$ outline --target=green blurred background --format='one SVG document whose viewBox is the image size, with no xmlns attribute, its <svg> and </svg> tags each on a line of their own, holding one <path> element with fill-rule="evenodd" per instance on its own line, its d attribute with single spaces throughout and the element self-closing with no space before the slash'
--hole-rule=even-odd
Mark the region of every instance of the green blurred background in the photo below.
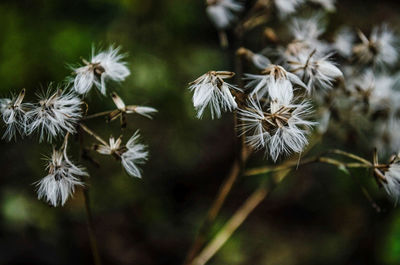
<svg viewBox="0 0 400 265">
<path fill-rule="evenodd" d="M 25 87 L 30 100 L 36 92 L 51 82 L 61 82 L 71 72 L 66 65 L 79 62 L 81 56 L 87 58 L 90 54 L 92 45 L 103 48 L 111 44 L 121 45 L 129 55 L 128 60 L 132 75 L 121 85 L 113 84 L 109 90 L 117 91 L 127 104 L 141 104 L 156 107 L 159 112 L 152 121 L 130 116 L 128 128 L 124 132 L 125 141 L 138 127 L 150 151 L 150 161 L 143 167 L 144 176 L 142 180 L 129 177 L 117 162 L 95 155 L 95 159 L 101 162 L 101 169 L 86 163 L 91 176 L 88 180 L 97 238 L 104 264 L 181 264 L 203 218 L 234 158 L 234 137 L 232 117 L 229 113 L 220 120 L 196 120 L 187 83 L 209 70 L 232 70 L 231 58 L 232 50 L 221 50 L 218 45 L 217 34 L 205 14 L 203 1 L 187 0 L 71 0 L 67 1 L 45 0 L 1 0 L 0 5 L 0 95 L 7 98 L 10 90 L 16 92 Z M 368 172 L 360 171 L 351 176 L 327 166 L 307 166 L 290 175 L 253 214 L 209 263 L 222 265 L 247 264 L 283 265 L 338 264 L 400 264 L 400 213 L 387 199 L 382 190 L 378 190 Z M 0 264 L 93 264 L 86 227 L 82 192 L 79 188 L 64 208 L 53 208 L 36 198 L 34 182 L 45 176 L 43 156 L 51 153 L 52 145 L 38 143 L 34 137 L 9 143 L 1 142 L 0 231 Z M 400 5 L 398 1 L 344 1 L 339 1 L 337 13 L 330 15 L 331 29 L 345 23 L 365 29 L 384 20 L 395 26 L 399 25 Z M 217 221 L 216 229 L 223 224 L 265 176 L 239 179 Z M 110 99 L 93 93 L 89 99 L 90 113 L 115 107 Z M 103 136 L 120 134 L 118 122 L 108 125 L 99 119 L 88 124 Z M 356 174 L 384 210 L 378 213 L 373 209 L 354 179 Z M 369 156 L 371 148 L 355 142 L 342 145 L 344 149 Z M 334 135 L 328 135 L 319 149 L 335 146 L 337 141 Z M 249 164 L 270 163 L 259 154 Z M 77 151 L 74 146 L 70 152 L 77 158 Z"/>
</svg>

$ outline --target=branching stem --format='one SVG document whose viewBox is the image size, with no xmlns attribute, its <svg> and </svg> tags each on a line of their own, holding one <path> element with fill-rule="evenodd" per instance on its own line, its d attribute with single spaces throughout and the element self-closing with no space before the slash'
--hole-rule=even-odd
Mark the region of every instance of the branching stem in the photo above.
<svg viewBox="0 0 400 265">
<path fill-rule="evenodd" d="M 85 125 L 81 123 L 79 123 L 79 126 L 87 133 L 101 143 L 106 146 L 108 146 L 108 143 L 104 140 L 98 135 L 90 129 Z"/>
<path fill-rule="evenodd" d="M 331 149 L 333 150 L 328 150 L 327 153 L 329 153 L 341 155 L 346 156 L 354 160 L 356 160 L 368 165 L 372 165 L 373 164 L 369 161 L 363 158 L 351 153 L 336 149 Z"/>
<path fill-rule="evenodd" d="M 84 117 L 83 116 L 83 120 L 87 120 L 92 119 L 98 117 L 105 116 L 113 112 L 115 110 L 108 110 L 110 111 L 105 111 L 89 115 L 88 115 Z"/>
<path fill-rule="evenodd" d="M 194 265 L 204 265 L 209 259 L 215 255 L 215 254 L 224 244 L 244 221 L 253 210 L 265 199 L 268 194 L 268 190 L 263 186 L 255 191 L 235 213 L 231 218 L 222 228 L 212 240 L 200 253 L 193 261 L 191 264 Z"/>
<path fill-rule="evenodd" d="M 295 161 L 281 165 L 277 166 L 265 166 L 257 168 L 247 170 L 244 174 L 245 176 L 249 176 L 262 174 L 272 172 L 280 171 L 288 169 L 313 163 L 323 163 L 333 165 L 337 167 L 343 168 L 371 168 L 374 166 L 370 163 L 355 163 L 353 162 L 349 163 L 345 163 L 335 159 L 327 157 L 321 156 L 317 156 L 315 157 L 307 158 L 298 163 Z"/>
</svg>

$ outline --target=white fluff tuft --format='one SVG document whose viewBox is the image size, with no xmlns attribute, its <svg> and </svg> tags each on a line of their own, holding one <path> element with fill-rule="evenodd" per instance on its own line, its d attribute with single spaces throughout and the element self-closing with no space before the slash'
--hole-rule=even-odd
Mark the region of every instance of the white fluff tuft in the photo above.
<svg viewBox="0 0 400 265">
<path fill-rule="evenodd" d="M 217 29 L 222 30 L 229 28 L 232 24 L 237 18 L 236 13 L 242 11 L 244 7 L 240 1 L 234 0 L 210 0 L 208 4 L 206 11 L 211 21 L 213 22 Z"/>
<path fill-rule="evenodd" d="M 15 96 L 10 99 L 6 98 L 0 99 L 0 105 L 1 115 L 3 120 L 5 124 L 6 129 L 2 137 L 2 139 L 9 141 L 16 138 L 17 132 L 22 136 L 24 136 L 26 132 L 26 112 L 31 108 L 31 104 L 22 102 L 24 98 L 25 94 L 25 89 L 23 89 L 18 96 Z"/>
<path fill-rule="evenodd" d="M 126 145 L 127 151 L 123 153 L 121 157 L 122 161 L 122 164 L 126 171 L 130 176 L 141 178 L 141 171 L 138 165 L 141 164 L 145 163 L 148 157 L 148 153 L 146 150 L 147 147 L 144 145 L 139 143 L 139 140 L 140 136 L 138 132 L 138 131 L 134 133 L 134 134 L 129 140 Z"/>
<path fill-rule="evenodd" d="M 239 127 L 240 134 L 246 134 L 246 143 L 256 149 L 265 148 L 270 157 L 275 161 L 281 156 L 290 154 L 292 152 L 300 153 L 308 143 L 307 135 L 309 134 L 309 128 L 315 124 L 314 122 L 307 120 L 312 112 L 310 103 L 304 101 L 298 104 L 291 103 L 292 99 L 288 93 L 282 103 L 277 99 L 282 96 L 279 94 L 270 96 L 270 100 L 263 108 L 258 100 L 254 98 L 249 99 L 245 108 L 239 110 L 239 119 L 243 122 Z"/>
<path fill-rule="evenodd" d="M 26 113 L 27 122 L 26 129 L 26 134 L 31 134 L 35 132 L 39 133 L 39 142 L 43 141 L 45 138 L 49 143 L 54 138 L 65 135 L 66 131 L 72 134 L 76 131 L 75 126 L 82 116 L 82 112 L 81 108 L 82 102 L 80 98 L 73 92 L 66 92 L 59 90 L 52 92 L 51 86 L 46 93 L 39 95 L 39 101 L 31 110 Z"/>
<path fill-rule="evenodd" d="M 52 156 L 48 162 L 47 168 L 49 172 L 48 175 L 41 180 L 36 183 L 38 187 L 37 193 L 39 199 L 43 199 L 53 206 L 55 207 L 59 206 L 63 206 L 67 200 L 74 192 L 76 186 L 84 186 L 83 182 L 78 177 L 88 176 L 87 172 L 83 168 L 76 166 L 70 162 L 66 155 L 66 151 L 58 150 L 53 150 Z"/>
<path fill-rule="evenodd" d="M 231 89 L 241 91 L 238 88 L 223 81 L 223 79 L 231 77 L 233 73 L 228 72 L 228 75 L 229 76 L 224 76 L 227 72 L 223 72 L 209 71 L 190 84 L 189 90 L 194 92 L 193 97 L 193 102 L 194 106 L 197 111 L 197 117 L 201 118 L 206 108 L 209 107 L 211 112 L 212 119 L 216 118 L 220 118 L 223 111 L 232 111 L 237 108 L 237 104 L 234 97 L 231 93 Z"/>
<path fill-rule="evenodd" d="M 284 18 L 290 14 L 294 13 L 300 5 L 304 3 L 304 0 L 274 0 L 274 3 L 278 13 L 279 17 Z"/>
<path fill-rule="evenodd" d="M 130 71 L 126 66 L 126 62 L 123 61 L 125 55 L 119 53 L 120 51 L 120 47 L 115 48 L 111 46 L 106 50 L 101 52 L 95 55 L 93 50 L 92 57 L 89 62 L 84 61 L 86 65 L 81 67 L 75 68 L 73 69 L 76 76 L 71 81 L 73 84 L 75 91 L 79 94 L 85 94 L 89 92 L 93 85 L 97 87 L 104 96 L 106 93 L 106 81 L 109 79 L 118 82 L 120 82 L 126 79 L 126 77 L 130 75 Z"/>
</svg>

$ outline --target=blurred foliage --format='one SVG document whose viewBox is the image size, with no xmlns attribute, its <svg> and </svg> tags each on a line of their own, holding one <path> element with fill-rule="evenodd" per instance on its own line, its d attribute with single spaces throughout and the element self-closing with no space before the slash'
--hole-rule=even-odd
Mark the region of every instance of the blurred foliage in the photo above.
<svg viewBox="0 0 400 265">
<path fill-rule="evenodd" d="M 132 75 L 123 84 L 113 84 L 110 89 L 118 92 L 127 104 L 144 104 L 158 108 L 159 112 L 153 121 L 130 116 L 128 128 L 124 132 L 125 141 L 139 127 L 145 143 L 149 145 L 151 157 L 145 166 L 143 180 L 130 178 L 117 163 L 100 156 L 94 156 L 101 164 L 101 169 L 86 163 L 91 176 L 86 183 L 91 189 L 91 199 L 100 251 L 106 264 L 180 264 L 212 200 L 234 157 L 234 137 L 232 117 L 226 114 L 222 120 L 196 119 L 186 84 L 210 69 L 232 70 L 230 56 L 234 50 L 221 50 L 218 45 L 217 34 L 205 14 L 203 1 L 185 0 L 75 0 L 65 1 L 43 0 L 2 0 L 0 7 L 0 96 L 7 96 L 10 90 L 16 93 L 23 87 L 27 88 L 28 99 L 50 82 L 62 82 L 71 72 L 68 65 L 79 63 L 81 57 L 88 58 L 93 46 L 98 49 L 112 44 L 120 45 L 127 54 Z M 251 216 L 209 264 L 264 264 L 268 265 L 331 264 L 380 264 L 392 265 L 400 263 L 400 214 L 376 187 L 366 171 L 352 171 L 350 176 L 331 167 L 309 166 L 294 172 Z M 92 259 L 86 231 L 82 193 L 79 189 L 63 208 L 53 208 L 36 199 L 34 182 L 45 176 L 43 156 L 50 153 L 52 146 L 45 144 L 38 145 L 35 138 L 9 143 L 1 142 L 0 235 L 0 264 L 92 264 Z M 399 3 L 395 1 L 344 1 L 339 1 L 338 12 L 330 17 L 333 28 L 347 21 L 358 27 L 365 28 L 384 19 L 394 24 L 399 23 Z M 240 178 L 214 228 L 220 227 L 264 177 Z M 89 113 L 114 108 L 111 99 L 93 92 L 89 100 L 90 106 Z M 100 129 L 103 136 L 120 134 L 118 122 L 106 127 L 101 118 L 88 124 L 91 128 Z M 358 177 L 385 211 L 376 213 L 363 195 L 354 177 Z M 328 136 L 317 149 L 335 145 L 335 136 Z M 355 143 L 343 147 L 354 151 L 366 152 Z M 261 153 L 251 164 L 265 163 Z M 260 43 L 255 38 L 245 41 Z M 78 157 L 76 147 L 72 152 Z M 89 136 L 85 141 L 90 145 Z"/>
</svg>

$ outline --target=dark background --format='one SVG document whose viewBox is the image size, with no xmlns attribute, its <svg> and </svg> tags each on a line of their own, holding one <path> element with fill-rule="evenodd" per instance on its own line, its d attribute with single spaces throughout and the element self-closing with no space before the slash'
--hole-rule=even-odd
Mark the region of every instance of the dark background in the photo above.
<svg viewBox="0 0 400 265">
<path fill-rule="evenodd" d="M 36 92 L 51 82 L 61 82 L 71 72 L 65 65 L 79 62 L 80 56 L 87 58 L 90 54 L 92 45 L 104 47 L 114 43 L 121 46 L 129 54 L 128 61 L 132 74 L 122 85 L 109 85 L 109 91 L 114 90 L 129 104 L 141 104 L 156 107 L 159 111 L 153 121 L 131 116 L 124 136 L 125 141 L 135 129 L 140 128 L 143 141 L 150 146 L 150 161 L 143 167 L 143 179 L 130 178 L 118 163 L 106 157 L 94 156 L 102 165 L 100 169 L 85 163 L 92 177 L 86 181 L 89 187 L 99 248 L 105 264 L 181 264 L 203 218 L 234 158 L 234 137 L 232 115 L 227 113 L 221 120 L 196 120 L 187 83 L 211 69 L 232 70 L 230 56 L 233 50 L 220 50 L 216 32 L 206 16 L 203 1 L 187 0 L 75 0 L 65 1 L 43 0 L 2 1 L 0 3 L 0 94 L 4 97 L 23 88 L 27 89 L 27 97 L 30 101 Z M 264 264 L 268 265 L 353 264 L 400 264 L 400 213 L 387 199 L 383 190 L 378 190 L 368 171 L 353 171 L 351 177 L 329 166 L 314 165 L 302 168 L 291 174 L 245 222 L 209 264 Z M 52 145 L 43 143 L 38 145 L 36 137 L 9 143 L 1 141 L 0 166 L 0 264 L 91 264 L 92 260 L 86 228 L 82 191 L 78 189 L 64 207 L 53 208 L 36 198 L 34 182 L 45 176 L 45 161 L 41 158 L 51 152 Z M 398 28 L 400 17 L 400 3 L 396 1 L 343 1 L 337 4 L 337 13 L 329 15 L 331 30 L 345 23 L 368 31 L 373 25 L 385 21 Z M 240 178 L 217 220 L 217 228 L 222 225 L 265 176 Z M 92 92 L 89 113 L 114 108 L 111 99 Z M 104 136 L 120 134 L 118 122 L 108 125 L 99 119 L 87 124 Z M 341 146 L 345 149 L 369 157 L 373 148 L 357 141 Z M 366 186 L 383 211 L 378 214 L 364 196 L 355 177 Z M 337 147 L 337 138 L 328 134 L 319 149 Z M 270 164 L 259 153 L 249 165 Z M 77 157 L 76 143 L 72 143 L 71 154 Z"/>
</svg>

